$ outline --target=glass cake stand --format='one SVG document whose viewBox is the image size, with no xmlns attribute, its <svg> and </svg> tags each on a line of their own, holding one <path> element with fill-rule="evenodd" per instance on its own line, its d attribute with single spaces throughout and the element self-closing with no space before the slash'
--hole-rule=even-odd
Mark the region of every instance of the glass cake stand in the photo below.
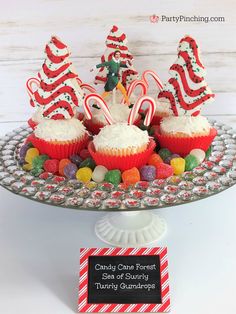
<svg viewBox="0 0 236 314">
<path fill-rule="evenodd" d="M 152 213 L 150 209 L 179 205 L 199 200 L 223 191 L 232 186 L 236 183 L 236 132 L 231 127 L 211 120 L 212 124 L 219 132 L 212 145 L 212 152 L 209 159 L 191 171 L 186 172 L 180 176 L 173 176 L 167 179 L 158 179 L 151 182 L 140 181 L 132 188 L 126 189 L 120 185 L 116 187 L 109 183 L 96 184 L 92 182 L 84 184 L 76 180 L 70 180 L 54 175 L 49 176 L 48 178 L 32 176 L 29 172 L 24 172 L 18 162 L 18 155 L 19 149 L 27 137 L 32 131 L 28 126 L 23 126 L 12 131 L 0 139 L 0 185 L 12 192 L 19 195 L 43 203 L 68 208 L 109 212 L 95 224 L 95 234 L 103 241 L 114 246 L 131 247 L 148 246 L 158 240 L 164 233 L 166 229 L 166 222 L 160 217 Z"/>
</svg>

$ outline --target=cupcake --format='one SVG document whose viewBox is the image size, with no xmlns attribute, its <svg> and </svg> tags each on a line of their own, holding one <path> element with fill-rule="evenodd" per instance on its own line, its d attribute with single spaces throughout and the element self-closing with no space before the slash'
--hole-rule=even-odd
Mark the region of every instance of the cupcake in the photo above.
<svg viewBox="0 0 236 314">
<path fill-rule="evenodd" d="M 58 159 L 67 158 L 72 154 L 76 154 L 87 145 L 89 137 L 85 128 L 81 121 L 78 120 L 76 108 L 81 104 L 84 96 L 83 92 L 78 84 L 77 75 L 72 64 L 69 59 L 69 48 L 57 38 L 53 36 L 45 48 L 46 58 L 38 75 L 39 78 L 37 90 L 31 93 L 31 104 L 39 108 L 32 120 L 36 122 L 34 126 L 34 131 L 29 139 L 36 148 L 38 148 L 41 154 L 46 154 L 52 158 Z M 27 84 L 29 86 L 30 79 Z"/>
<path fill-rule="evenodd" d="M 122 171 L 135 167 L 139 168 L 145 164 L 152 153 L 155 147 L 155 141 L 149 137 L 147 131 L 143 131 L 134 125 L 129 125 L 125 123 L 115 123 L 117 124 L 108 125 L 101 129 L 98 135 L 94 136 L 93 142 L 90 142 L 88 148 L 91 155 L 97 164 L 105 166 L 108 170 L 115 169 L 119 169 Z"/>
<path fill-rule="evenodd" d="M 170 68 L 171 77 L 165 85 L 163 89 L 158 96 L 158 101 L 168 103 L 173 116 L 163 118 L 160 127 L 160 131 L 155 133 L 155 135 L 161 146 L 167 148 L 173 152 L 183 156 L 188 154 L 193 148 L 199 148 L 206 151 L 216 135 L 216 130 L 210 126 L 206 118 L 201 116 L 201 110 L 202 106 L 212 102 L 215 96 L 205 81 L 206 71 L 200 59 L 197 42 L 190 36 L 185 36 L 180 41 L 178 48 L 178 56 L 176 61 Z"/>
<path fill-rule="evenodd" d="M 108 124 L 107 123 L 106 119 L 102 110 L 100 109 L 94 108 L 93 111 L 93 115 L 91 120 L 85 119 L 84 123 L 87 129 L 93 134 L 98 134 L 101 128 Z M 127 122 L 131 109 L 127 106 L 123 104 L 119 103 L 111 104 L 107 103 L 111 114 L 114 118 L 114 122 L 117 123 L 123 123 Z M 141 120 L 141 116 L 137 113 L 134 123 L 135 125 L 139 125 L 139 124 Z"/>
<path fill-rule="evenodd" d="M 60 120 L 46 120 L 40 123 L 36 126 L 33 134 L 29 136 L 28 140 L 40 151 L 40 154 L 45 154 L 52 158 L 58 159 L 69 158 L 72 154 L 77 154 L 84 148 L 85 148 L 89 140 L 89 137 L 85 128 L 82 122 L 75 118 L 70 119 Z"/>
<path fill-rule="evenodd" d="M 206 117 L 200 116 L 193 117 L 195 116 L 174 116 L 163 118 L 160 124 L 159 132 L 156 132 L 155 135 L 161 147 L 168 148 L 171 152 L 176 153 L 182 156 L 186 155 L 193 149 L 197 148 L 201 149 L 205 151 L 208 149 L 217 133 L 215 129 L 211 127 Z"/>
</svg>

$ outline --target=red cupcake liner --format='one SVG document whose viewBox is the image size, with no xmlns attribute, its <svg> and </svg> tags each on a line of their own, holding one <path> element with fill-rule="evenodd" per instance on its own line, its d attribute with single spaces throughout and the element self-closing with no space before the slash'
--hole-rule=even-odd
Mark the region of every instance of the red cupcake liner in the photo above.
<svg viewBox="0 0 236 314">
<path fill-rule="evenodd" d="M 34 131 L 35 127 L 39 124 L 31 119 L 33 118 L 31 118 L 27 121 L 29 126 L 30 126 Z"/>
<path fill-rule="evenodd" d="M 105 166 L 108 170 L 117 169 L 124 171 L 130 169 L 134 167 L 139 168 L 144 165 L 146 164 L 156 145 L 155 140 L 151 139 L 147 149 L 144 152 L 130 155 L 128 156 L 110 156 L 103 153 L 96 152 L 95 149 L 93 142 L 91 141 L 88 146 L 88 149 L 92 157 L 96 163 L 97 165 L 101 165 Z"/>
<path fill-rule="evenodd" d="M 97 123 L 92 120 L 93 119 L 89 120 L 85 119 L 87 120 L 84 120 L 84 124 L 88 131 L 89 131 L 94 135 L 96 135 L 101 131 L 99 130 L 105 126 L 103 123 Z M 138 118 L 134 121 L 134 125 L 139 126 L 141 119 L 141 115 L 138 115 Z"/>
<path fill-rule="evenodd" d="M 78 154 L 80 151 L 86 147 L 89 141 L 89 137 L 88 134 L 85 134 L 82 139 L 76 142 L 63 144 L 59 144 L 51 143 L 42 139 L 37 138 L 34 134 L 31 134 L 27 139 L 27 141 L 32 143 L 34 147 L 38 149 L 40 153 L 41 154 L 45 154 L 49 156 L 51 158 L 60 160 L 61 159 L 68 158 L 72 155 L 74 154 Z"/>
<path fill-rule="evenodd" d="M 163 117 L 162 116 L 154 115 L 150 125 L 152 126 L 153 125 L 160 125 L 161 120 L 162 122 Z"/>
<path fill-rule="evenodd" d="M 198 136 L 190 137 L 177 137 L 173 136 L 163 135 L 158 132 L 155 132 L 154 136 L 158 141 L 161 147 L 169 149 L 172 153 L 175 153 L 180 155 L 184 157 L 185 156 L 189 154 L 192 149 L 196 149 L 197 148 L 206 151 L 210 146 L 217 133 L 216 129 L 212 128 L 211 127 L 209 135 Z"/>
</svg>

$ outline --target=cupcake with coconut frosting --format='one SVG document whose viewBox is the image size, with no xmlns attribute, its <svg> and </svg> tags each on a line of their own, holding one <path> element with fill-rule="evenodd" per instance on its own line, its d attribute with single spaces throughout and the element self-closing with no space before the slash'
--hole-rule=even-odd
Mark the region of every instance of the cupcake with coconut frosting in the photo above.
<svg viewBox="0 0 236 314">
<path fill-rule="evenodd" d="M 29 138 L 33 145 L 38 148 L 41 154 L 46 154 L 52 158 L 58 159 L 67 158 L 74 154 L 78 154 L 87 145 L 89 138 L 88 134 L 85 127 L 82 122 L 75 118 L 65 120 L 60 120 L 60 124 L 58 124 L 58 120 L 46 120 L 40 123 L 36 126 L 33 134 Z"/>
<path fill-rule="evenodd" d="M 134 125 L 128 125 L 125 123 L 116 123 L 118 124 L 108 125 L 101 129 L 98 135 L 94 136 L 93 140 L 88 147 L 91 155 L 96 163 L 104 166 L 109 169 L 119 169 L 122 171 L 135 167 L 139 168 L 145 164 L 152 153 L 155 147 L 155 141 L 151 138 L 149 136 L 147 132 L 140 129 Z"/>
<path fill-rule="evenodd" d="M 171 152 L 176 153 L 182 156 L 187 155 L 191 150 L 196 148 L 201 149 L 205 151 L 208 149 L 217 133 L 215 129 L 211 126 L 206 117 L 200 116 L 193 117 L 191 116 L 173 116 L 171 117 L 167 117 L 162 119 L 160 126 L 159 132 L 156 132 L 155 135 L 161 147 L 168 148 Z"/>
</svg>

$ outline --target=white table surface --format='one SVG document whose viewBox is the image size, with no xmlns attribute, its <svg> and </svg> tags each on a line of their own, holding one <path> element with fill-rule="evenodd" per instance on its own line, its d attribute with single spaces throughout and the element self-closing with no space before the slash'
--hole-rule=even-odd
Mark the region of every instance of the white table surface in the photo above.
<svg viewBox="0 0 236 314">
<path fill-rule="evenodd" d="M 17 313 L 32 314 L 64 314 L 75 313 L 77 309 L 77 294 L 80 247 L 107 247 L 94 235 L 94 224 L 104 213 L 71 210 L 40 204 L 13 194 L 4 189 L 0 188 L 0 301 L 0 313 L 9 314 Z M 168 247 L 172 314 L 178 314 L 236 314 L 236 305 L 234 301 L 236 276 L 235 266 L 236 262 L 236 230 L 235 226 L 236 216 L 235 200 L 236 186 L 223 192 L 204 200 L 180 206 L 158 210 L 154 210 L 166 220 L 168 227 L 167 234 L 155 245 Z M 0 128 L 1 135 L 19 125 L 19 123 L 1 123 Z M 221 117 L 217 119 L 235 126 L 235 117 Z"/>
</svg>

